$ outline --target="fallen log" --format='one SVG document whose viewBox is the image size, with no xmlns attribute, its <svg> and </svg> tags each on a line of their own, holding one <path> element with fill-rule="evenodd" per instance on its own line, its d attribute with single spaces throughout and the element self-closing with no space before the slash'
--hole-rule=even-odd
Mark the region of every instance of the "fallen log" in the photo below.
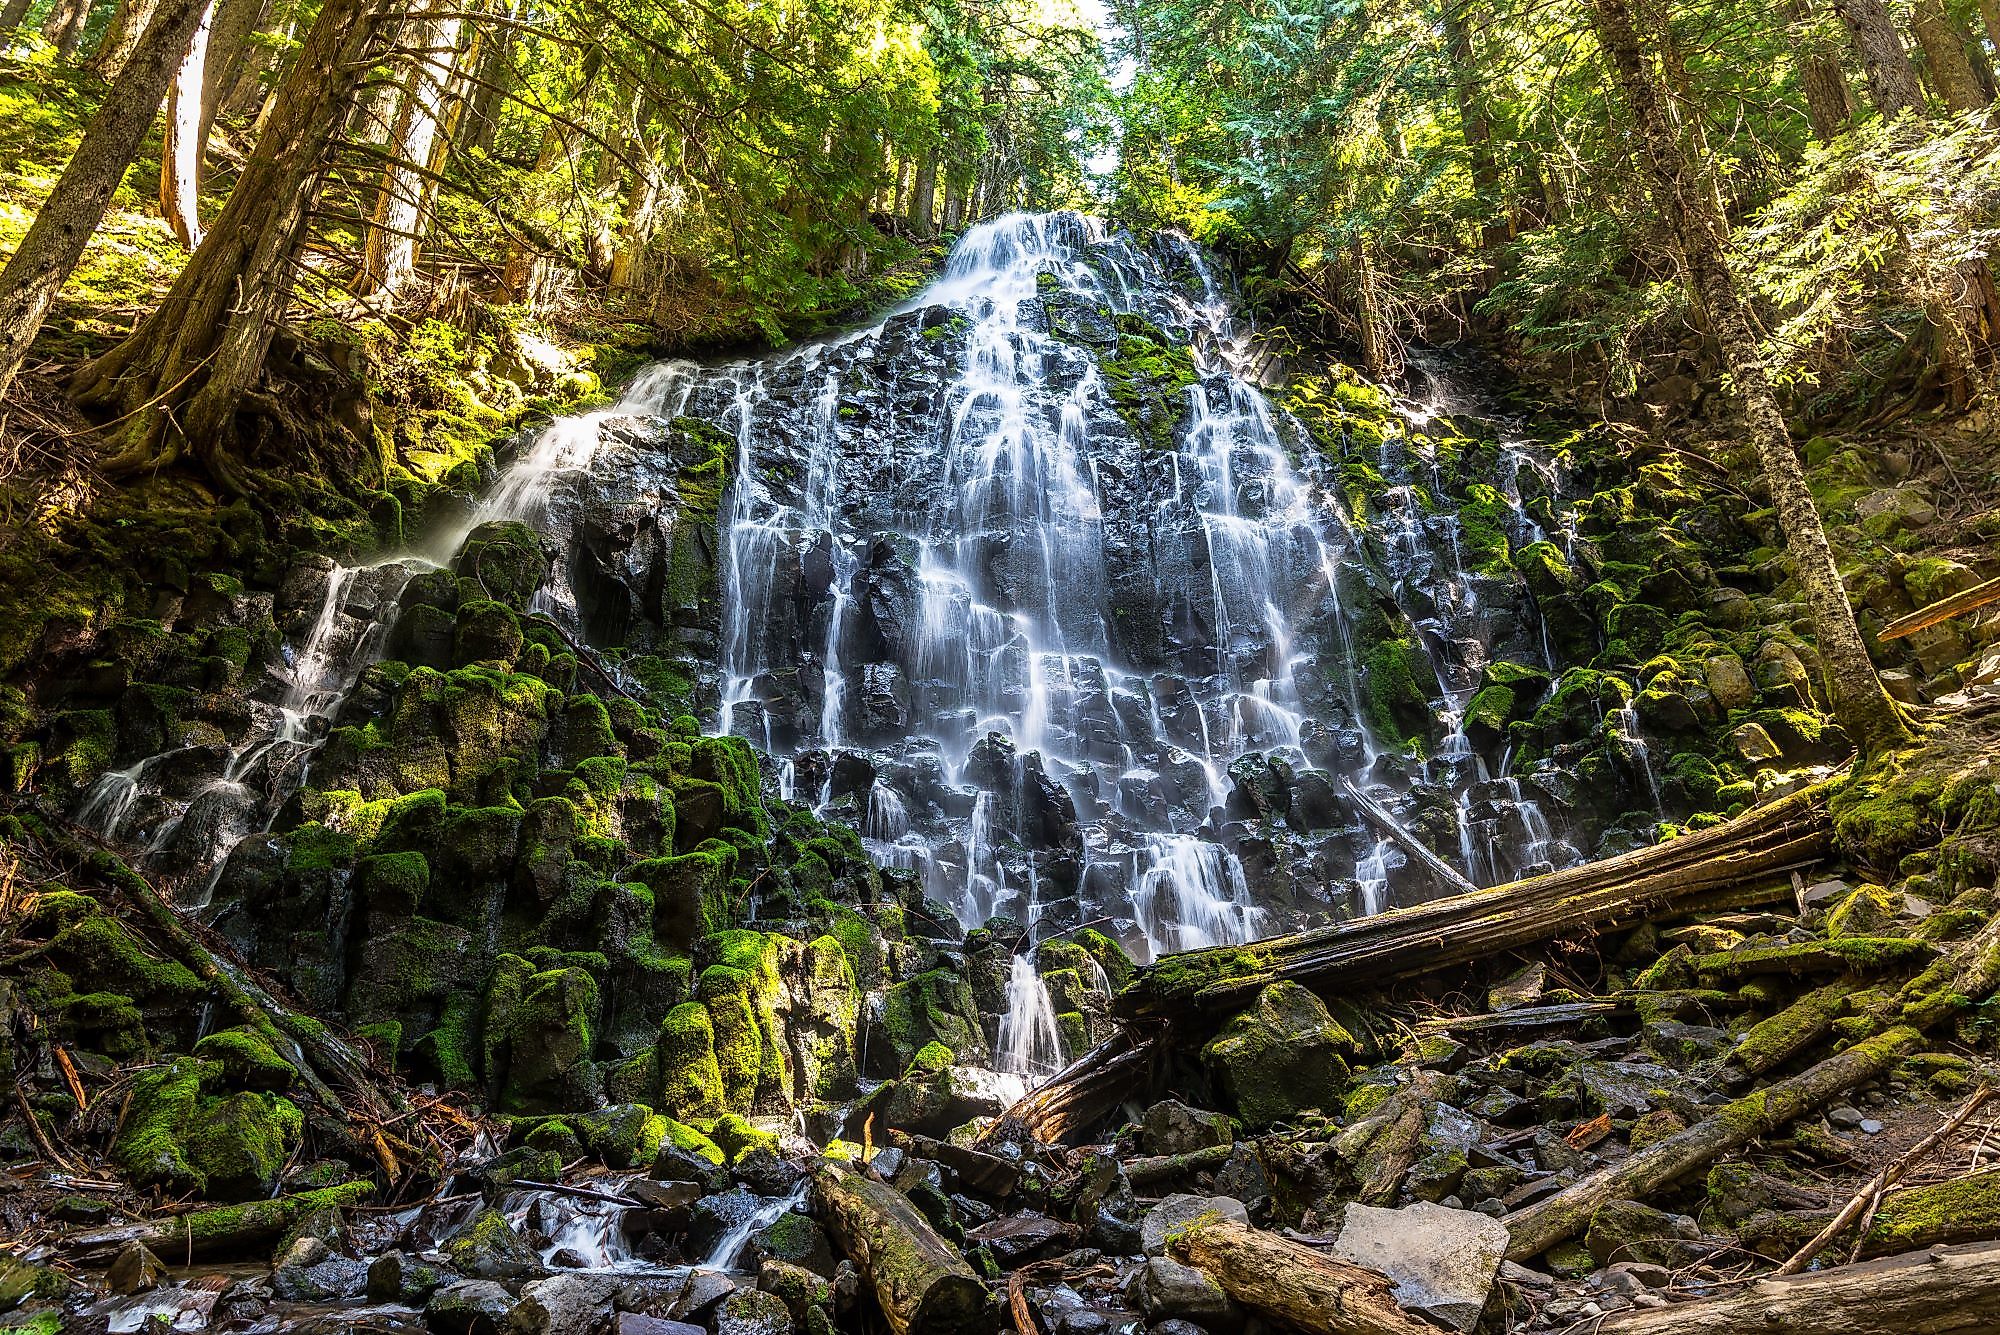
<svg viewBox="0 0 2000 1335">
<path fill-rule="evenodd" d="M 1870 1258 L 1934 1246 L 1990 1240 L 2000 1236 L 2000 1170 L 1989 1170 L 1940 1183 L 1890 1190 L 1882 1193 L 1872 1218 L 1866 1221 L 1857 1243 L 1859 1257 Z M 1739 1244 L 1763 1255 L 1815 1256 L 1875 1200 L 1872 1180 L 1856 1198 L 1862 1207 L 1850 1214 L 1854 1201 L 1844 1210 L 1772 1211 L 1753 1216 L 1738 1229 Z"/>
<path fill-rule="evenodd" d="M 1424 867 L 1435 881 L 1455 895 L 1476 893 L 1479 887 L 1454 869 L 1401 825 L 1388 810 L 1368 796 L 1350 780 L 1342 779 L 1342 787 L 1366 819 L 1409 857 Z"/>
<path fill-rule="evenodd" d="M 1829 782 L 1802 790 L 1727 823 L 1607 860 L 1286 937 L 1170 955 L 1148 967 L 1113 1000 L 1122 1028 L 1009 1110 L 1009 1117 L 1048 1143 L 1093 1126 L 1142 1089 L 1168 1045 L 1165 1027 L 1149 1029 L 1133 1022 L 1170 1020 L 1184 1029 L 1179 1036 L 1197 1045 L 1205 1035 L 1198 1030 L 1249 1004 L 1261 987 L 1283 978 L 1329 994 L 1350 993 L 1359 986 L 1470 963 L 1579 929 L 1608 929 L 1723 897 L 1741 901 L 1746 885 L 1764 902 L 1790 901 L 1788 871 L 1817 862 L 1830 847 Z"/>
<path fill-rule="evenodd" d="M 1611 1200 L 1641 1199 L 1677 1183 L 1723 1155 L 1738 1150 L 1880 1074 L 1920 1047 L 1922 1036 L 1918 1029 L 1904 1025 L 1869 1039 L 1793 1077 L 1725 1105 L 1709 1117 L 1503 1219 L 1511 1234 L 1507 1257 L 1522 1262 L 1585 1229 L 1598 1209 Z"/>
<path fill-rule="evenodd" d="M 1599 1206 L 1614 1199 L 1639 1199 L 1672 1185 L 1719 1158 L 1769 1134 L 1883 1072 L 1921 1046 L 1923 1030 L 1982 1000 L 2000 987 L 2000 918 L 1996 918 L 1910 982 L 1871 1018 L 1870 1035 L 1803 1072 L 1726 1104 L 1707 1118 L 1507 1217 L 1510 1260 L 1523 1261 L 1584 1229 Z"/>
<path fill-rule="evenodd" d="M 1753 1025 L 1725 1056 L 1719 1076 L 1726 1088 L 1739 1088 L 1811 1048 L 1831 1032 L 1833 1022 L 1843 1007 L 1850 988 L 1837 984 L 1811 991 L 1784 1009 Z"/>
<path fill-rule="evenodd" d="M 1905 637 L 1971 611 L 2000 602 L 2000 578 L 1996 578 L 1936 602 L 1909 614 L 1893 619 L 1878 634 L 1878 640 L 1886 641 Z"/>
<path fill-rule="evenodd" d="M 1127 1161 L 1125 1167 L 1127 1179 L 1135 1188 L 1221 1166 L 1235 1150 L 1235 1143 L 1210 1146 L 1180 1154 L 1143 1157 Z"/>
<path fill-rule="evenodd" d="M 937 1162 L 952 1170 L 962 1183 L 988 1196 L 1004 1198 L 1012 1193 L 1020 1177 L 1020 1164 L 996 1155 L 892 1128 L 886 1134 L 887 1143 L 918 1158 Z"/>
<path fill-rule="evenodd" d="M 1884 1192 L 1958 1129 L 1995 1093 L 1991 1086 L 1980 1086 L 1954 1114 L 1895 1161 L 1878 1171 L 1821 1230 L 1781 1265 L 1775 1273 L 1781 1275 L 1796 1273 L 1804 1269 L 1833 1238 L 1866 1211 L 1876 1212 Z"/>
<path fill-rule="evenodd" d="M 1818 861 L 1830 845 L 1829 781 L 1800 791 L 1718 826 L 1605 860 L 1286 937 L 1174 954 L 1145 969 L 1113 1000 L 1116 1013 L 1129 1018 L 1225 1014 L 1241 1009 L 1267 983 L 1285 978 L 1317 989 L 1349 991 L 1357 985 L 1461 965 L 1584 927 L 1609 928 L 1648 918 L 1716 892 L 1768 880 L 1770 900 L 1790 900 L 1786 871 Z"/>
<path fill-rule="evenodd" d="M 939 1235 L 901 1191 L 832 1160 L 822 1160 L 813 1172 L 812 1210 L 842 1254 L 852 1261 L 873 1291 L 894 1335 L 994 1335 L 1000 1315 L 987 1289 L 958 1252 Z"/>
<path fill-rule="evenodd" d="M 1285 1327 L 1328 1335 L 1435 1335 L 1435 1328 L 1405 1313 L 1391 1296 L 1392 1282 L 1378 1273 L 1337 1260 L 1277 1234 L 1217 1216 L 1198 1219 L 1168 1237 L 1167 1248 L 1171 1257 L 1202 1272 L 1238 1304 Z"/>
<path fill-rule="evenodd" d="M 1596 1327 L 1598 1335 L 1913 1335 L 1971 1335 L 2000 1329 L 2000 1242 L 1961 1247 L 1938 1248 L 1806 1274 L 1763 1280 L 1732 1296 L 1612 1316 Z"/>
<path fill-rule="evenodd" d="M 206 1207 L 168 1218 L 91 1229 L 63 1235 L 52 1242 L 56 1250 L 72 1261 L 105 1260 L 137 1242 L 172 1263 L 190 1259 L 225 1259 L 247 1257 L 277 1241 L 296 1222 L 321 1209 L 353 1206 L 374 1192 L 371 1183 L 353 1182 L 323 1189 L 235 1205 Z"/>
</svg>

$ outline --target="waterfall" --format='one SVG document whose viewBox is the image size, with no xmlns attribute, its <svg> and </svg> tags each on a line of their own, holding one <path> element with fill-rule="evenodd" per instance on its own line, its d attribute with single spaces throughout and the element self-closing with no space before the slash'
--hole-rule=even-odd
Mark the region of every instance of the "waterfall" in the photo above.
<svg viewBox="0 0 2000 1335">
<path fill-rule="evenodd" d="M 808 1181 L 802 1179 L 787 1196 L 769 1201 L 755 1210 L 723 1234 L 701 1265 L 705 1268 L 728 1271 L 734 1269 L 743 1249 L 757 1231 L 774 1223 L 782 1216 L 797 1209 L 805 1203 Z"/>
<path fill-rule="evenodd" d="M 1062 1049 L 1052 1000 L 1028 950 L 1013 956 L 1006 993 L 1007 1008 L 1001 1022 L 994 1066 L 1000 1073 L 1044 1080 L 1062 1066 Z"/>
</svg>

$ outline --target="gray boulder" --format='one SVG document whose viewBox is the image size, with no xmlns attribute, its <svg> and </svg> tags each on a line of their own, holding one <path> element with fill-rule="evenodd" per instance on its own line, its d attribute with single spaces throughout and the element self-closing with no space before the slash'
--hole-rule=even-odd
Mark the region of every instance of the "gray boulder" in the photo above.
<svg viewBox="0 0 2000 1335">
<path fill-rule="evenodd" d="M 1507 1227 L 1483 1213 L 1419 1202 L 1401 1209 L 1383 1209 L 1356 1204 L 1348 1206 L 1334 1250 L 1342 1259 L 1383 1274 L 1395 1282 L 1394 1296 L 1399 1304 L 1458 1331 L 1470 1331 L 1480 1318 L 1508 1243 Z"/>
<path fill-rule="evenodd" d="M 1211 1213 L 1248 1225 L 1249 1221 L 1247 1208 L 1242 1202 L 1233 1198 L 1175 1194 L 1164 1198 L 1146 1214 L 1141 1224 L 1141 1244 L 1143 1252 L 1150 1257 L 1165 1256 L 1167 1237 L 1191 1222 Z"/>
</svg>

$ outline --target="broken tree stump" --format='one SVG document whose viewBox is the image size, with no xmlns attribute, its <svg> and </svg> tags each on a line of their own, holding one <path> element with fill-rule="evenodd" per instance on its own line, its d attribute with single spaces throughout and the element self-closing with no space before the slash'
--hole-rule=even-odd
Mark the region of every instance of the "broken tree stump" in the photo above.
<svg viewBox="0 0 2000 1335">
<path fill-rule="evenodd" d="M 1763 1280 L 1732 1296 L 1612 1316 L 1596 1327 L 1597 1335 L 1914 1335 L 1971 1335 L 2000 1329 L 2000 1242 L 1932 1249 L 1813 1273 Z"/>
<path fill-rule="evenodd" d="M 1273 1233 L 1215 1215 L 1195 1220 L 1167 1238 L 1167 1249 L 1173 1258 L 1200 1271 L 1240 1305 L 1286 1327 L 1329 1335 L 1433 1335 L 1436 1328 L 1405 1313 L 1391 1296 L 1392 1282 L 1377 1272 L 1343 1262 Z"/>
<path fill-rule="evenodd" d="M 994 1335 L 1000 1316 L 986 1288 L 956 1249 L 939 1236 L 907 1197 L 888 1184 L 863 1176 L 837 1161 L 823 1159 L 812 1173 L 813 1211 L 843 1255 L 852 1260 L 873 1291 L 894 1335 Z"/>
</svg>

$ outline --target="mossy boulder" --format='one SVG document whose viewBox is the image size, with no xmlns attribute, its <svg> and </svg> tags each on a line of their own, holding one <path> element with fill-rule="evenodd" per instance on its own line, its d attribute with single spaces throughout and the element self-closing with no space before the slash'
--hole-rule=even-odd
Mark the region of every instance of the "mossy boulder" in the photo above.
<svg viewBox="0 0 2000 1335">
<path fill-rule="evenodd" d="M 234 1200 L 266 1197 L 275 1188 L 279 1172 L 301 1141 L 304 1115 L 284 1097 L 249 1091 L 209 1095 L 203 1089 L 222 1079 L 222 1064 L 181 1057 L 167 1066 L 140 1073 L 134 1080 L 130 1099 L 110 1156 L 130 1180 L 141 1185 L 157 1185 L 175 1192 L 197 1192 L 215 1199 Z"/>
<path fill-rule="evenodd" d="M 452 563 L 464 597 L 492 600 L 516 611 L 524 611 L 548 572 L 549 558 L 540 535 L 528 525 L 513 521 L 498 521 L 481 524 L 466 537 Z"/>
<path fill-rule="evenodd" d="M 961 1061 L 982 1065 L 988 1058 L 988 1049 L 971 988 L 960 973 L 945 969 L 934 969 L 892 986 L 885 995 L 880 1027 L 881 1045 L 870 1045 L 892 1063 L 891 1072 L 907 1068 L 928 1044 L 937 1043 L 957 1054 Z"/>
<path fill-rule="evenodd" d="M 1218 1089 L 1229 1098 L 1246 1125 L 1259 1128 L 1290 1121 L 1309 1110 L 1332 1112 L 1339 1108 L 1351 1075 L 1346 1059 L 1356 1051 L 1355 1039 L 1335 1021 L 1317 997 L 1296 983 L 1281 981 L 1264 987 L 1255 1005 L 1234 1017 L 1202 1050 L 1202 1060 Z"/>
</svg>

